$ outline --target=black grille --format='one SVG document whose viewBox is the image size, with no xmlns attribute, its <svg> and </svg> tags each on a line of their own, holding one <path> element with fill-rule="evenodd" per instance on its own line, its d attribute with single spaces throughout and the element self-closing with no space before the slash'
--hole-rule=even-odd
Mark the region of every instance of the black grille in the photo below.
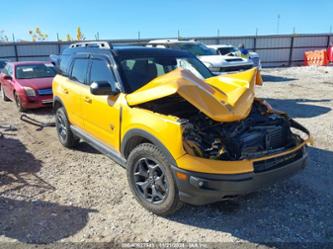
<svg viewBox="0 0 333 249">
<path fill-rule="evenodd" d="M 272 149 L 276 149 L 285 146 L 285 145 L 287 142 L 287 132 L 288 130 L 281 126 L 278 126 L 273 129 L 271 129 L 267 132 L 266 137 L 266 149 L 270 150 Z"/>
<path fill-rule="evenodd" d="M 304 154 L 303 148 L 301 149 L 296 151 L 292 153 L 282 156 L 274 158 L 256 162 L 254 162 L 254 172 L 257 173 L 264 172 L 270 170 L 271 170 L 282 167 L 286 165 L 294 162 L 302 158 Z"/>
</svg>

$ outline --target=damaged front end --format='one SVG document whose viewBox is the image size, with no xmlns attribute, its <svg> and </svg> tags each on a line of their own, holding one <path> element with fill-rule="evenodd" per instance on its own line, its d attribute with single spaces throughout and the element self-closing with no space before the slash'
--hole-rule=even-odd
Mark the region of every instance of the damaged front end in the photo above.
<svg viewBox="0 0 333 249">
<path fill-rule="evenodd" d="M 261 83 L 261 78 L 259 73 L 255 68 L 244 72 L 210 78 L 204 81 L 185 70 L 176 70 L 168 74 L 158 77 L 134 93 L 127 95 L 127 101 L 130 106 L 135 106 L 161 114 L 177 116 L 183 130 L 183 148 L 190 155 L 208 159 L 230 161 L 249 160 L 282 153 L 305 143 L 310 137 L 309 131 L 284 113 L 273 110 L 265 101 L 254 98 L 254 86 Z M 309 138 L 304 138 L 292 128 L 306 134 Z"/>
<path fill-rule="evenodd" d="M 256 99 L 253 104 L 252 109 L 248 117 L 238 122 L 224 123 L 220 123 L 212 120 L 206 116 L 199 113 L 189 119 L 182 119 L 183 133 L 183 140 L 185 151 L 191 155 L 210 159 L 232 161 L 236 160 L 253 159 L 280 153 L 293 148 L 303 143 L 304 141 L 300 134 L 293 133 L 292 128 L 296 129 L 310 136 L 308 130 L 295 121 L 291 119 L 285 114 L 274 111 L 267 105 L 263 101 Z"/>
</svg>

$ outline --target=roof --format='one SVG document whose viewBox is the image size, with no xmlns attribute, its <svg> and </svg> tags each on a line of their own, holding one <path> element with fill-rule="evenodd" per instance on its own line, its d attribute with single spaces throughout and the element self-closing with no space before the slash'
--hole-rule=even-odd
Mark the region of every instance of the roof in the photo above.
<svg viewBox="0 0 333 249">
<path fill-rule="evenodd" d="M 142 46 L 132 46 L 126 45 L 128 46 L 115 46 L 111 49 L 107 49 L 103 48 L 103 49 L 96 47 L 78 47 L 68 48 L 63 51 L 63 54 L 82 53 L 92 53 L 103 54 L 112 52 L 115 56 L 124 56 L 128 57 L 135 56 L 133 57 L 142 56 L 175 56 L 188 57 L 192 57 L 192 56 L 189 52 L 171 49 L 154 48 L 150 48 Z"/>
<path fill-rule="evenodd" d="M 235 47 L 235 46 L 227 44 L 221 44 L 217 45 L 206 45 L 210 48 L 216 48 L 214 49 L 221 48 L 228 48 Z"/>
<path fill-rule="evenodd" d="M 147 43 L 150 44 L 167 44 L 184 43 L 198 43 L 197 41 L 193 40 L 186 40 L 170 39 L 161 39 L 159 40 L 152 40 Z"/>
<path fill-rule="evenodd" d="M 112 50 L 115 55 L 122 56 L 126 56 L 131 57 L 131 56 L 135 57 L 140 56 L 146 56 L 144 57 L 151 56 L 173 56 L 188 57 L 192 57 L 194 56 L 190 53 L 186 51 L 179 50 L 173 49 L 158 48 L 144 47 L 116 47 Z"/>
<path fill-rule="evenodd" d="M 11 64 L 15 66 L 22 65 L 26 65 L 41 64 L 45 64 L 49 62 L 46 61 L 20 61 L 16 62 L 8 62 Z"/>
</svg>

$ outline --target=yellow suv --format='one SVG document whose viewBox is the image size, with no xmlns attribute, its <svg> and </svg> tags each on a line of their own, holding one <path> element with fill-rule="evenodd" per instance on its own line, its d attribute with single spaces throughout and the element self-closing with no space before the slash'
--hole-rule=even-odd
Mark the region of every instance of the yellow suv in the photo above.
<svg viewBox="0 0 333 249">
<path fill-rule="evenodd" d="M 254 93 L 255 84 L 261 84 L 261 77 L 256 68 L 238 73 L 218 76 L 214 75 L 196 58 L 187 52 L 178 50 L 138 47 L 114 47 L 106 42 L 72 44 L 56 61 L 59 73 L 53 81 L 54 107 L 56 115 L 56 127 L 60 142 L 66 147 L 73 147 L 82 139 L 127 169 L 127 177 L 131 190 L 139 203 L 147 209 L 159 215 L 167 215 L 173 213 L 185 203 L 200 205 L 231 198 L 254 191 L 277 180 L 291 175 L 304 167 L 307 156 L 305 148 L 310 139 L 308 130 L 282 112 L 276 111 L 265 101 L 255 98 Z M 291 128 L 301 131 L 292 133 Z"/>
</svg>

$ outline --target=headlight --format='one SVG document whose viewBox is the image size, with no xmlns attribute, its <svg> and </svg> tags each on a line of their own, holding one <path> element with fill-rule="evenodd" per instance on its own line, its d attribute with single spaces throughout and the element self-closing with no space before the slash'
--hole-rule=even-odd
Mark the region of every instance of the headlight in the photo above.
<svg viewBox="0 0 333 249">
<path fill-rule="evenodd" d="M 23 87 L 25 92 L 27 96 L 32 97 L 36 96 L 36 94 L 35 90 L 29 87 Z"/>
</svg>

